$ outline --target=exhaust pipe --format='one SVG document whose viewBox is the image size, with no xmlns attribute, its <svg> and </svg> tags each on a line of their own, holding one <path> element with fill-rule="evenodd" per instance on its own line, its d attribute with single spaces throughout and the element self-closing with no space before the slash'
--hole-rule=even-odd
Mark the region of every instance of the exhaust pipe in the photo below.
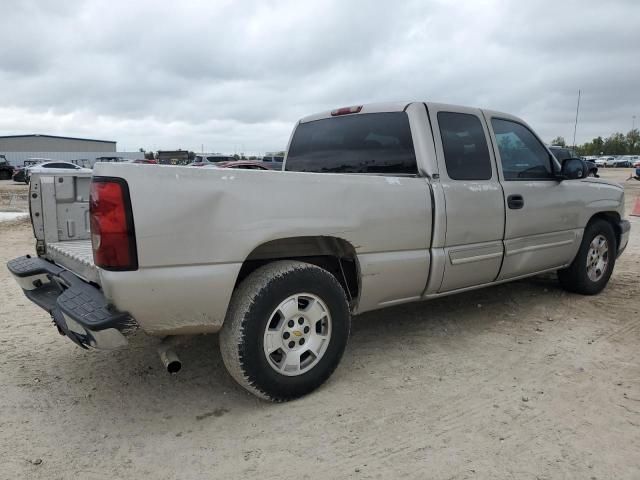
<svg viewBox="0 0 640 480">
<path fill-rule="evenodd" d="M 179 372 L 182 366 L 181 362 L 174 350 L 171 348 L 167 348 L 163 349 L 159 349 L 158 352 L 161 360 L 164 366 L 168 373 L 173 374 Z"/>
<path fill-rule="evenodd" d="M 174 336 L 168 336 L 161 341 L 157 350 L 161 361 L 169 374 L 175 374 L 181 370 L 182 364 L 174 349 L 179 344 L 184 340 L 184 337 Z"/>
</svg>

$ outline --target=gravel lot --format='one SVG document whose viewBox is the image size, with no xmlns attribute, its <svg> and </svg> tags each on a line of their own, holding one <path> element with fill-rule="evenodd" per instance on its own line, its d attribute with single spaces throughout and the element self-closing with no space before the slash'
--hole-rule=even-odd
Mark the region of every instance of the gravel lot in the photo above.
<svg viewBox="0 0 640 480">
<path fill-rule="evenodd" d="M 552 274 L 425 303 L 408 305 L 362 315 L 354 320 L 353 334 L 341 365 L 328 383 L 317 392 L 296 402 L 275 405 L 259 401 L 235 385 L 223 367 L 215 335 L 198 337 L 179 350 L 185 367 L 176 377 L 165 374 L 155 352 L 156 339 L 137 334 L 128 350 L 113 352 L 86 352 L 59 336 L 44 313 L 28 301 L 3 267 L 0 275 L 0 478 L 110 478 L 344 478 L 541 479 L 578 478 L 585 479 L 640 478 L 640 217 L 632 217 L 632 237 L 627 251 L 620 259 L 607 289 L 599 296 L 585 297 L 562 292 Z M 0 263 L 34 250 L 30 225 L 25 221 L 0 224 Z M 640 182 L 627 181 L 627 212 L 640 192 Z M 602 175 L 623 182 L 630 170 L 607 169 Z"/>
</svg>

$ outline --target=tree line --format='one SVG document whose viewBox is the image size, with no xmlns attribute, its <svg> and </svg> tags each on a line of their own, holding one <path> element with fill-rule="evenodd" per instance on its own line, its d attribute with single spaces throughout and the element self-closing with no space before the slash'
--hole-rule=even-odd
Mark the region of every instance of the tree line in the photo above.
<svg viewBox="0 0 640 480">
<path fill-rule="evenodd" d="M 636 127 L 625 134 L 617 132 L 606 138 L 599 136 L 584 144 L 575 146 L 575 150 L 578 155 L 583 156 L 614 155 L 635 155 L 640 154 L 640 132 Z M 559 135 L 551 141 L 551 145 L 567 146 L 565 139 Z"/>
</svg>

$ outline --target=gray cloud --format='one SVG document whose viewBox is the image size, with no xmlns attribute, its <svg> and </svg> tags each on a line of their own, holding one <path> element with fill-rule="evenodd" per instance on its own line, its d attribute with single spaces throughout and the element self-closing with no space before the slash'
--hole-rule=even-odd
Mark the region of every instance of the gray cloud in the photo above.
<svg viewBox="0 0 640 480">
<path fill-rule="evenodd" d="M 583 91 L 577 141 L 630 129 L 632 115 L 639 115 L 640 46 L 640 3 L 633 1 L 578 1 L 560 2 L 476 1 L 470 2 L 422 1 L 242 1 L 192 2 L 42 1 L 0 3 L 4 43 L 0 53 L 0 134 L 30 132 L 92 136 L 118 140 L 120 148 L 181 148 L 257 152 L 283 148 L 296 119 L 315 111 L 364 102 L 417 99 L 474 105 L 510 112 L 525 118 L 547 141 L 557 135 L 572 138 L 577 90 Z"/>
</svg>

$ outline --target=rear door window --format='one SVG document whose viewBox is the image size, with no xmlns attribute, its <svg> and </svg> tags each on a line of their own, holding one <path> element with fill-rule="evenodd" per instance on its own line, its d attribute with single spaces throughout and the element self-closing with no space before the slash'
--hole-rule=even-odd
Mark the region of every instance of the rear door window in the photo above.
<svg viewBox="0 0 640 480">
<path fill-rule="evenodd" d="M 478 117 L 471 114 L 448 112 L 441 112 L 437 114 L 448 177 L 454 180 L 489 180 L 492 176 L 491 162 L 485 134 L 481 123 Z"/>
<path fill-rule="evenodd" d="M 290 171 L 336 173 L 361 173 L 403 175 L 417 175 L 417 165 L 408 118 L 405 112 L 389 112 L 383 113 L 351 115 L 325 119 L 299 124 L 295 131 L 288 154 L 285 170 Z"/>
</svg>

